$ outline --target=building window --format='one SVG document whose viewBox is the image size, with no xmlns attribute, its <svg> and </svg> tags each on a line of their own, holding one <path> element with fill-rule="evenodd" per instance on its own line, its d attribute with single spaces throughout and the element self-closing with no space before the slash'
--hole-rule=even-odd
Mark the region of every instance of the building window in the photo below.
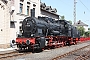
<svg viewBox="0 0 90 60">
<path fill-rule="evenodd" d="M 19 26 L 19 36 L 18 34 L 19 38 L 22 34 L 22 26 Z"/>
<path fill-rule="evenodd" d="M 23 4 L 20 3 L 20 11 L 18 12 L 23 13 Z"/>
<path fill-rule="evenodd" d="M 27 2 L 28 5 L 30 5 L 30 2 Z"/>
<path fill-rule="evenodd" d="M 2 0 L 3 2 L 7 4 L 8 0 Z"/>
<path fill-rule="evenodd" d="M 22 26 L 19 26 L 19 30 L 22 31 Z"/>
<path fill-rule="evenodd" d="M 33 4 L 33 7 L 36 7 L 36 4 Z"/>
<path fill-rule="evenodd" d="M 30 2 L 27 2 L 27 15 L 30 15 Z"/>
<path fill-rule="evenodd" d="M 22 2 L 25 0 L 20 0 Z"/>
<path fill-rule="evenodd" d="M 30 11 L 29 13 L 30 9 L 29 11 L 30 7 L 28 5 L 27 8 L 27 15 L 29 15 Z"/>
</svg>

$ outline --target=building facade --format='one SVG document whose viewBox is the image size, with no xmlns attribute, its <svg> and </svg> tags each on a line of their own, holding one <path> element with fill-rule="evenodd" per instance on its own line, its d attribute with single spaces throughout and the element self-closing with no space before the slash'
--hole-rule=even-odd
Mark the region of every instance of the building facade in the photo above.
<svg viewBox="0 0 90 60">
<path fill-rule="evenodd" d="M 22 26 L 22 20 L 23 22 L 24 18 L 31 16 L 31 10 L 34 9 L 35 11 L 35 17 L 42 16 L 46 16 L 51 17 L 57 19 L 59 18 L 59 14 L 58 16 L 55 11 L 57 10 L 54 10 L 54 12 L 52 8 L 49 12 L 47 9 L 49 7 L 45 7 L 45 9 L 42 9 L 41 7 L 41 3 L 40 2 L 42 1 L 38 0 L 0 0 L 0 10 L 1 16 L 0 14 L 1 21 L 0 26 L 1 24 L 0 29 L 0 48 L 5 48 L 10 47 L 10 44 L 11 40 L 16 40 L 17 36 L 22 34 L 22 29 L 21 24 Z"/>
<path fill-rule="evenodd" d="M 57 9 L 55 8 L 50 7 L 52 6 L 47 6 L 46 4 L 41 2 L 40 5 L 40 13 L 41 15 L 40 16 L 48 17 L 58 20 L 59 19 L 59 15 L 57 13 Z"/>
<path fill-rule="evenodd" d="M 15 25 L 15 33 L 14 34 L 16 35 L 21 34 L 21 24 L 25 17 L 27 17 L 31 16 L 31 9 L 33 9 L 38 12 L 35 12 L 35 17 L 39 17 L 37 16 L 40 15 L 40 0 L 13 0 L 10 2 L 14 4 L 11 5 L 11 9 L 13 6 L 14 10 L 14 13 L 13 11 L 11 21 L 13 21 Z M 17 35 L 16 37 L 13 38 L 16 39 Z M 13 10 L 13 9 L 12 8 L 12 10 Z"/>
<path fill-rule="evenodd" d="M 31 9 L 36 9 L 34 10 L 38 12 L 35 12 L 35 16 L 36 18 L 39 14 L 40 16 L 40 0 L 0 0 L 0 14 L 1 12 L 0 19 L 1 21 L 0 26 L 1 24 L 0 29 L 0 48 L 5 48 L 10 47 L 10 41 L 12 40 L 16 40 L 17 36 L 17 35 L 21 33 L 21 29 L 20 31 L 21 27 L 21 23 L 25 17 L 31 16 Z"/>
<path fill-rule="evenodd" d="M 9 47 L 10 40 L 9 36 L 10 37 L 9 33 L 10 35 L 10 15 L 9 6 L 9 2 L 6 0 L 0 0 L 0 48 L 1 48 L 5 47 L 3 48 Z"/>
<path fill-rule="evenodd" d="M 88 32 L 88 25 L 84 23 L 80 20 L 76 22 L 75 26 L 80 26 L 84 27 L 86 33 L 87 30 Z"/>
</svg>

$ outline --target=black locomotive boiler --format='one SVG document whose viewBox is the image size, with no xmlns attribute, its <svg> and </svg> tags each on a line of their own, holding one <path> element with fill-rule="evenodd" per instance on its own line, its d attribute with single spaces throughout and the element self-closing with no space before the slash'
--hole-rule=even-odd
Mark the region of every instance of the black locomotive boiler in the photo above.
<svg viewBox="0 0 90 60">
<path fill-rule="evenodd" d="M 21 49 L 23 48 L 26 49 L 24 48 L 29 49 L 34 49 L 32 50 L 37 49 L 41 49 L 50 48 L 54 48 L 66 45 L 76 44 L 76 39 L 79 38 L 79 34 L 77 29 L 75 28 L 74 30 L 74 26 L 69 23 L 68 21 L 64 20 L 59 20 L 55 21 L 54 19 L 46 17 L 41 17 L 39 16 L 38 18 L 34 17 L 27 17 L 23 20 L 22 25 L 22 36 L 17 38 L 16 41 L 17 47 Z M 76 32 L 78 33 L 73 33 Z"/>
</svg>

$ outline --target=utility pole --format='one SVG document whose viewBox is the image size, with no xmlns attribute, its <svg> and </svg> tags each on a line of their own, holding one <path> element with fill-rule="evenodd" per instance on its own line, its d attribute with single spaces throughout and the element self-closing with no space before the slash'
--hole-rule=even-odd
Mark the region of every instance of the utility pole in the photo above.
<svg viewBox="0 0 90 60">
<path fill-rule="evenodd" d="M 73 11 L 74 19 L 74 25 L 76 22 L 76 2 L 77 4 L 76 0 L 74 0 L 74 13 Z"/>
</svg>

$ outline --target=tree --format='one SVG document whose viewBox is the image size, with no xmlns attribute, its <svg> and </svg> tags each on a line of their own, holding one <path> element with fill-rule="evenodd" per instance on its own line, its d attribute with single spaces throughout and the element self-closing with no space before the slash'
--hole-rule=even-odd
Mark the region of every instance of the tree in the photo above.
<svg viewBox="0 0 90 60">
<path fill-rule="evenodd" d="M 80 32 L 80 36 L 84 36 L 85 30 L 83 26 L 78 26 L 77 28 Z"/>
<path fill-rule="evenodd" d="M 90 35 L 90 28 L 87 29 L 89 30 L 85 32 L 85 37 L 89 37 Z"/>
<path fill-rule="evenodd" d="M 59 16 L 61 17 L 60 20 L 65 20 L 65 17 L 63 16 Z"/>
<path fill-rule="evenodd" d="M 90 30 L 90 28 L 87 29 Z"/>
<path fill-rule="evenodd" d="M 85 37 L 89 37 L 90 33 L 90 31 L 86 31 L 88 32 L 85 32 Z"/>
<path fill-rule="evenodd" d="M 69 20 L 69 23 L 72 24 L 72 22 L 73 21 Z"/>
</svg>

